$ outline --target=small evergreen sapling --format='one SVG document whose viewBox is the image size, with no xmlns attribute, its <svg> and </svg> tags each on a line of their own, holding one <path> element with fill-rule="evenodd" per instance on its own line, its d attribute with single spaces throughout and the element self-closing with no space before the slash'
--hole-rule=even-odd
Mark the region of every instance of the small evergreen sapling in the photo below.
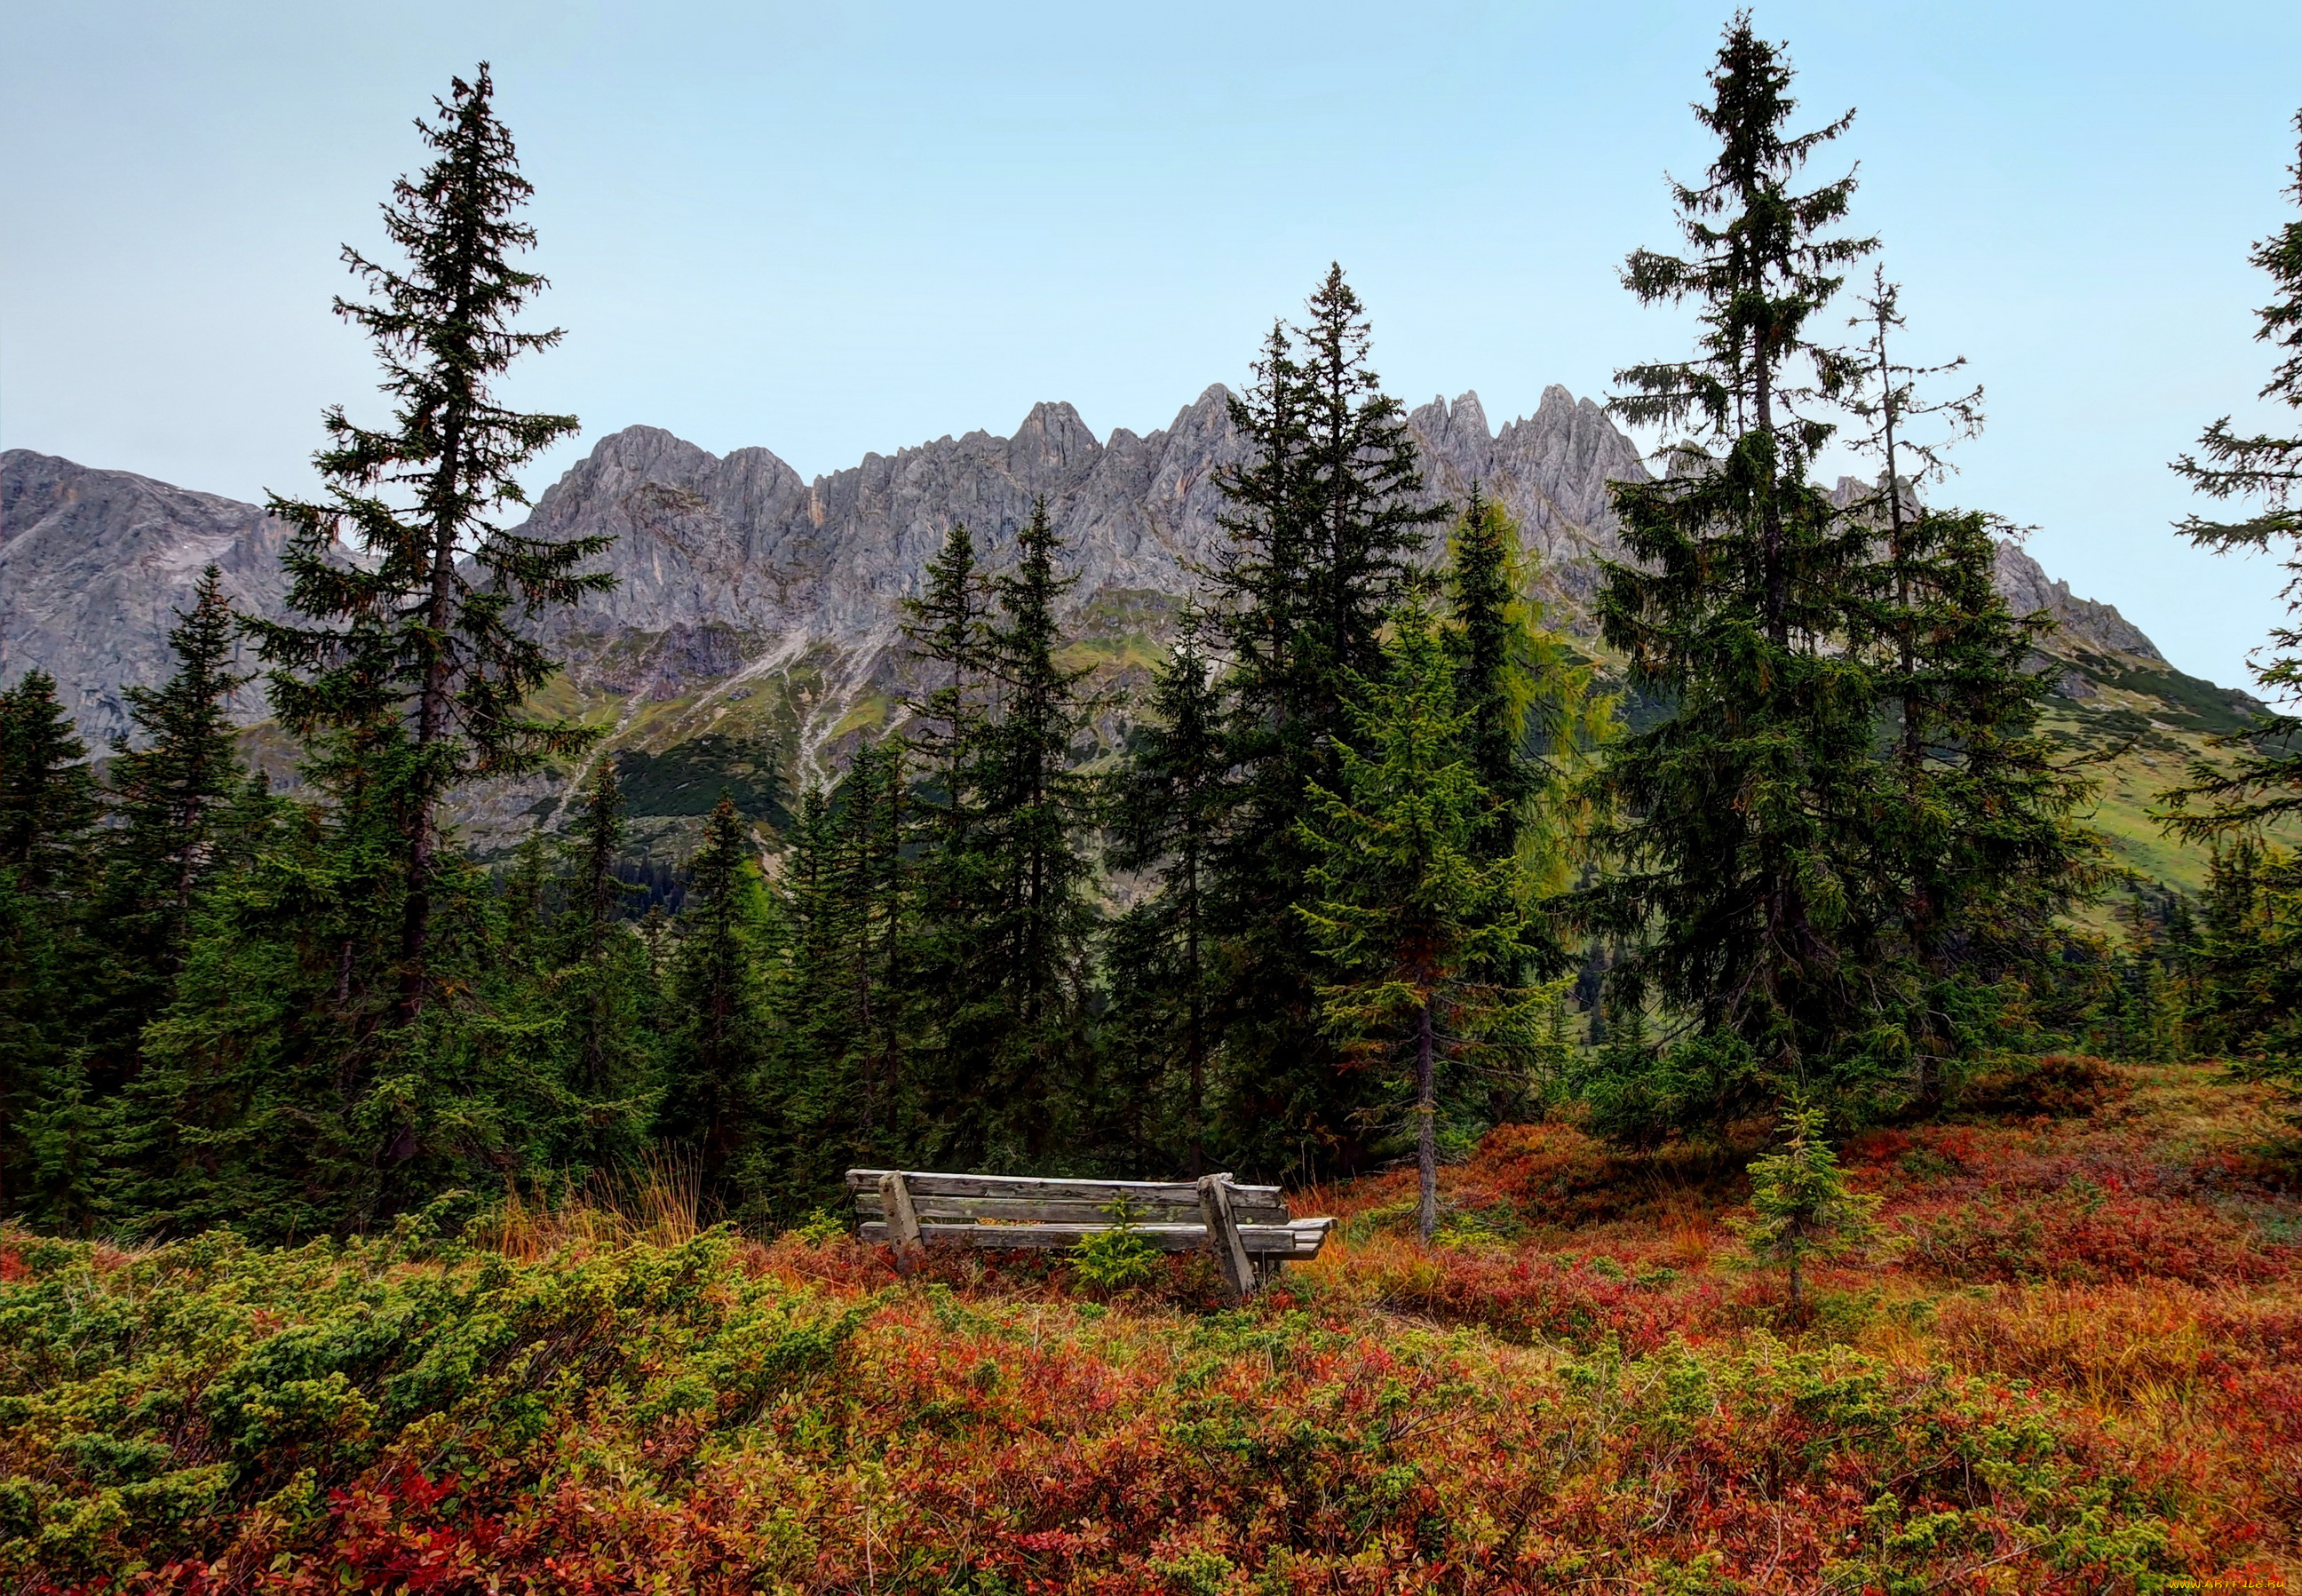
<svg viewBox="0 0 2302 1596">
<path fill-rule="evenodd" d="M 1110 1226 L 1085 1236 L 1071 1249 L 1070 1264 L 1079 1282 L 1098 1292 L 1118 1292 L 1150 1284 L 1158 1275 L 1164 1253 L 1137 1229 L 1143 1211 L 1123 1193 L 1105 1209 L 1113 1222 Z"/>
<path fill-rule="evenodd" d="M 1823 1113 L 1817 1108 L 1796 1103 L 1783 1116 L 1785 1144 L 1781 1150 L 1754 1162 L 1750 1168 L 1753 1218 L 1740 1228 L 1753 1261 L 1783 1265 L 1787 1273 L 1790 1318 L 1794 1326 L 1804 1320 L 1803 1276 L 1808 1261 L 1838 1256 L 1864 1244 L 1875 1232 L 1874 1216 L 1880 1199 L 1853 1189 L 1822 1132 Z"/>
</svg>

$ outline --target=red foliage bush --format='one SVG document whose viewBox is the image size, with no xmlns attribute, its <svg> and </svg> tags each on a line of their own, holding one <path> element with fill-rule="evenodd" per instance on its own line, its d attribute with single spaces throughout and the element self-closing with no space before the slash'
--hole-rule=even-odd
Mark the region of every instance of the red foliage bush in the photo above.
<svg viewBox="0 0 2302 1596">
<path fill-rule="evenodd" d="M 1715 1278 L 1672 1290 L 1668 1270 L 1640 1280 L 1603 1257 L 1557 1258 L 1538 1255 L 1483 1250 L 1364 1259 L 1355 1272 L 1385 1307 L 1447 1323 L 1479 1326 L 1518 1344 L 1550 1343 L 1589 1352 L 1611 1340 L 1632 1357 L 1658 1351 L 1676 1334 L 1698 1333 L 1718 1311 L 1726 1294 Z"/>
<path fill-rule="evenodd" d="M 2194 1202 L 2081 1186 L 2048 1196 L 2022 1197 L 2001 1192 L 1943 1211 L 1905 1213 L 1899 1221 L 1911 1239 L 1908 1261 L 1942 1278 L 1971 1281 L 2058 1281 L 2082 1283 L 2160 1278 L 2202 1285 L 2264 1280 L 2287 1267 L 2289 1249 L 2264 1245 L 2250 1228 Z"/>
<path fill-rule="evenodd" d="M 1638 1197 L 1630 1160 L 1613 1152 L 1603 1143 L 1569 1124 L 1549 1123 L 1500 1126 L 1483 1138 L 1460 1183 L 1513 1207 L 1528 1223 L 1568 1228 L 1618 1215 Z"/>
</svg>

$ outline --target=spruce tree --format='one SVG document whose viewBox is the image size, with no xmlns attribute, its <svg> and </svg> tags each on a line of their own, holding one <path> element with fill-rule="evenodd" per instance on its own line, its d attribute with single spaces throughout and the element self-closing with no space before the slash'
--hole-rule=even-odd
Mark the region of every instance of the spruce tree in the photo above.
<svg viewBox="0 0 2302 1596">
<path fill-rule="evenodd" d="M 1544 626 L 1528 594 L 1534 577 L 1520 550 L 1518 527 L 1501 503 L 1487 499 L 1476 486 L 1453 530 L 1443 579 L 1448 605 L 1448 643 L 1458 703 L 1470 721 L 1470 758 L 1491 806 L 1478 844 L 1488 857 L 1522 856 L 1530 886 L 1549 895 L 1559 892 L 1584 861 L 1582 838 L 1589 819 L 1579 801 L 1578 783 L 1592 768 L 1616 730 L 1613 698 L 1597 689 L 1592 668 L 1561 634 Z"/>
<path fill-rule="evenodd" d="M 1796 1103 L 1782 1116 L 1783 1146 L 1779 1151 L 1754 1161 L 1751 1166 L 1752 1220 L 1741 1228 L 1753 1261 L 1783 1264 L 1787 1274 L 1789 1322 L 1795 1328 L 1804 1324 L 1808 1312 L 1802 1291 L 1804 1273 L 1811 1260 L 1834 1256 L 1863 1243 L 1875 1230 L 1873 1217 L 1881 1199 L 1850 1188 L 1823 1131 L 1824 1113 Z"/>
<path fill-rule="evenodd" d="M 315 805 L 298 805 L 277 819 L 249 864 L 227 875 L 195 903 L 186 954 L 166 1008 L 143 1032 L 141 1068 L 126 1089 L 121 1199 L 149 1231 L 177 1235 L 223 1222 L 264 1237 L 323 1234 L 381 1214 L 381 1171 L 399 1150 L 416 1117 L 394 1112 L 382 1122 L 360 1123 L 386 1062 L 368 1042 L 379 995 L 369 991 L 392 928 L 369 906 L 374 850 Z M 346 1060 L 365 1064 L 357 1080 L 346 1079 Z"/>
<path fill-rule="evenodd" d="M 2206 885 L 2200 896 L 2191 956 L 2196 971 L 2195 1039 L 2200 1051 L 2228 1058 L 2240 1076 L 2273 1082 L 2292 1099 L 2302 1098 L 2302 865 L 2293 853 L 2241 830 L 2214 844 Z"/>
<path fill-rule="evenodd" d="M 2302 605 L 2302 433 L 2239 435 L 2225 416 L 2205 429 L 2197 456 L 2185 453 L 2172 466 L 2196 491 L 2217 500 L 2253 500 L 2258 508 L 2244 519 L 2221 522 L 2193 515 L 2177 527 L 2195 543 L 2217 551 L 2285 547 L 2289 612 Z M 2270 709 L 2247 730 L 2219 740 L 2231 753 L 2226 760 L 2194 760 L 2185 785 L 2167 794 L 2165 824 L 2175 835 L 2195 840 L 2263 826 L 2302 810 L 2302 718 Z M 2257 396 L 2302 412 L 2302 215 L 2256 243 L 2249 259 L 2273 281 L 2276 298 L 2258 312 L 2256 339 L 2277 350 L 2281 358 Z M 2302 629 L 2289 625 L 2272 630 L 2270 663 L 2256 668 L 2256 681 L 2274 701 L 2288 698 L 2302 681 Z M 2302 157 L 2288 170 L 2295 181 L 2287 192 L 2302 206 Z M 2302 112 L 2293 122 L 2302 133 Z"/>
<path fill-rule="evenodd" d="M 577 1168 L 604 1169 L 629 1163 L 640 1155 L 659 1089 L 651 1028 L 660 1016 L 647 951 L 635 934 L 619 923 L 626 906 L 638 891 L 616 875 L 627 831 L 614 759 L 602 758 L 584 789 L 583 803 L 559 847 L 568 872 L 559 882 L 562 907 L 550 943 L 553 960 L 543 998 L 572 1033 L 563 1069 L 564 1128 L 556 1138 L 555 1159 Z"/>
<path fill-rule="evenodd" d="M 1466 756 L 1489 807 L 1471 846 L 1480 861 L 1514 865 L 1525 900 L 1496 904 L 1498 911 L 1521 919 L 1520 935 L 1508 945 L 1524 964 L 1487 973 L 1506 986 L 1559 975 L 1572 963 L 1551 903 L 1587 868 L 1589 817 L 1580 788 L 1614 731 L 1613 700 L 1595 688 L 1592 667 L 1562 635 L 1542 626 L 1528 593 L 1533 584 L 1513 518 L 1475 485 L 1452 531 L 1442 582 L 1447 601 L 1446 643 L 1457 704 L 1466 719 Z M 1469 1096 L 1448 1105 L 1494 1124 L 1536 1111 L 1533 1081 L 1490 1073 L 1483 1080 L 1466 1075 L 1454 1085 Z"/>
<path fill-rule="evenodd" d="M 903 955 L 910 933 L 910 870 L 903 853 L 909 806 L 905 750 L 900 740 L 889 738 L 858 748 L 843 784 L 837 826 L 838 871 L 852 922 L 844 939 L 845 988 L 853 1016 L 857 1085 L 857 1149 L 865 1156 L 900 1146 L 907 1116 L 903 1073 L 907 1007 Z"/>
<path fill-rule="evenodd" d="M 668 982 L 675 1017 L 657 1133 L 692 1150 L 710 1197 L 731 1206 L 759 1197 L 760 1173 L 750 1161 L 758 1149 L 760 1075 L 765 1035 L 760 985 L 768 931 L 766 905 L 744 827 L 730 798 L 723 794 L 706 821 L 702 844 L 685 871 L 688 899 L 678 922 L 680 937 Z"/>
<path fill-rule="evenodd" d="M 54 1180 L 38 1172 L 53 1165 L 55 1115 L 68 1108 L 76 1120 L 85 1096 L 84 1045 L 102 995 L 116 979 L 85 936 L 80 895 L 88 886 L 98 806 L 86 749 L 56 700 L 53 677 L 35 669 L 0 693 L 0 1210 L 46 1220 L 76 1216 L 58 1213 Z"/>
<path fill-rule="evenodd" d="M 55 680 L 44 671 L 33 668 L 13 687 L 0 691 L 0 869 L 12 871 L 17 890 L 38 897 L 63 900 L 85 885 L 90 835 L 100 812 L 88 751 L 56 699 Z"/>
<path fill-rule="evenodd" d="M 951 1091 L 964 1091 L 975 1071 L 963 1055 L 980 1046 L 978 1033 L 987 1021 L 974 977 L 996 885 L 979 827 L 983 807 L 989 592 L 969 529 L 961 522 L 948 530 L 943 548 L 927 569 L 924 594 L 906 601 L 904 633 L 922 687 L 905 702 L 911 718 L 906 742 L 917 755 L 918 789 L 912 796 L 906 823 L 915 911 L 900 960 L 908 995 L 921 1112 L 932 1119 Z"/>
<path fill-rule="evenodd" d="M 1128 1130 L 1122 1139 L 1147 1151 L 1160 1144 L 1158 1100 L 1172 1092 L 1180 1097 L 1182 1165 L 1194 1179 L 1204 1172 L 1207 1153 L 1208 1071 L 1212 1038 L 1213 960 L 1208 922 L 1209 866 L 1231 804 L 1220 700 L 1200 637 L 1200 617 L 1186 612 L 1172 652 L 1154 673 L 1147 718 L 1135 727 L 1127 760 L 1113 775 L 1109 797 L 1110 864 L 1122 870 L 1156 872 L 1157 889 L 1115 926 L 1109 962 L 1115 985 L 1114 1004 L 1132 1069 L 1116 1068 L 1105 1088 Z"/>
<path fill-rule="evenodd" d="M 1881 462 L 1877 493 L 1849 508 L 1885 534 L 1869 575 L 1870 597 L 1850 636 L 1873 657 L 1893 750 L 1878 870 L 1902 903 L 1900 938 L 1928 984 L 1909 1018 L 1913 1094 L 1925 1100 L 1937 1096 L 1947 1063 L 1979 1042 L 1971 1021 L 1996 1006 L 1981 998 L 1991 983 L 2037 962 L 2054 918 L 2096 884 L 2100 842 L 2070 819 L 2092 785 L 2069 769 L 2037 726 L 2052 679 L 2034 664 L 2053 620 L 2046 613 L 2014 617 L 1995 584 L 1998 538 L 2021 535 L 1994 517 L 1927 505 L 1922 491 L 1947 473 L 1946 446 L 1981 429 L 1980 388 L 1937 399 L 1919 392 L 1923 378 L 1961 369 L 1962 359 L 1930 368 L 1898 364 L 1890 343 L 1903 326 L 1897 287 L 1878 272 L 1854 324 L 1866 330 L 1866 391 L 1849 406 L 1869 429 L 1852 441 Z"/>
<path fill-rule="evenodd" d="M 250 678 L 231 670 L 235 626 L 216 565 L 205 567 L 189 612 L 181 612 L 168 635 L 176 669 L 158 690 L 130 685 L 125 694 L 136 737 L 117 744 L 109 774 L 118 834 L 109 852 L 103 911 L 106 934 L 140 976 L 148 994 L 155 995 L 181 963 L 193 897 L 219 859 L 217 833 L 243 780 L 229 707 L 233 693 Z M 145 1018 L 155 1005 L 149 996 L 131 1006 Z"/>
<path fill-rule="evenodd" d="M 1457 705 L 1455 675 L 1433 619 L 1419 602 L 1399 610 L 1383 675 L 1365 692 L 1353 740 L 1339 748 L 1342 778 L 1333 791 L 1315 784 L 1300 836 L 1312 853 L 1311 898 L 1298 912 L 1332 974 L 1319 990 L 1323 1021 L 1351 1059 L 1387 1083 L 1407 1065 L 1420 1180 L 1418 1230 L 1427 1243 L 1435 1227 L 1441 1073 L 1474 1054 L 1526 1039 L 1536 996 L 1495 971 L 1516 972 L 1528 960 L 1516 855 L 1493 852 L 1486 838 L 1495 803 L 1477 774 L 1475 714 Z"/>
<path fill-rule="evenodd" d="M 1898 766 L 1904 794 L 1915 796 L 1923 780 L 1930 717 L 1920 659 L 1928 584 L 1927 557 L 1933 551 L 1921 500 L 1925 488 L 1950 469 L 1944 454 L 1951 440 L 1979 434 L 1983 390 L 1979 386 L 1946 399 L 1922 398 L 1917 390 L 1920 380 L 1962 370 L 1964 357 L 1928 368 L 1898 364 L 1889 345 L 1906 323 L 1900 310 L 1900 284 L 1887 282 L 1881 266 L 1874 268 L 1873 288 L 1851 323 L 1867 333 L 1861 359 L 1863 389 L 1850 398 L 1848 407 L 1869 430 L 1850 440 L 1854 448 L 1876 454 L 1883 468 L 1876 497 L 1856 507 L 1885 523 L 1886 557 L 1882 568 L 1885 606 L 1880 630 L 1892 655 L 1891 681 L 1899 723 Z M 1947 439 L 1914 435 L 1913 425 L 1939 416 L 1947 428 Z"/>
<path fill-rule="evenodd" d="M 1853 113 L 1805 134 L 1789 135 L 1791 70 L 1779 47 L 1757 38 L 1744 13 L 1727 28 L 1699 116 L 1719 148 L 1701 186 L 1672 185 L 1690 255 L 1634 251 L 1622 275 L 1642 304 L 1695 302 L 1702 332 L 1691 358 L 1626 368 L 1613 411 L 1632 422 L 1687 428 L 1662 479 L 1613 487 L 1628 560 L 1609 563 L 1599 611 L 1603 636 L 1626 657 L 1634 687 L 1668 704 L 1668 718 L 1621 743 L 1600 783 L 1600 796 L 1618 817 L 1601 837 L 1621 870 L 1584 895 L 1599 927 L 1639 940 L 1628 974 L 1695 1021 L 1697 1032 L 1668 1092 L 1639 1081 L 1602 1082 L 1602 1117 L 1626 1131 L 1663 1121 L 1693 1129 L 1741 1117 L 1802 1082 L 1847 1113 L 1875 1093 L 1869 1077 L 1901 1068 L 1899 1046 L 1878 1019 L 1906 1009 L 1908 976 L 1888 955 L 1888 924 L 1872 890 L 1876 683 L 1868 661 L 1844 645 L 1858 619 L 1870 538 L 1862 518 L 1841 516 L 1807 475 L 1831 428 L 1823 413 L 1853 376 L 1847 357 L 1816 341 L 1807 327 L 1840 287 L 1839 269 L 1873 247 L 1869 240 L 1829 235 L 1849 207 L 1852 175 L 1798 193 L 1796 173 Z"/>
<path fill-rule="evenodd" d="M 308 743 L 332 742 L 312 774 L 332 790 L 382 783 L 399 890 L 398 1021 L 420 1016 L 433 986 L 430 967 L 442 800 L 462 780 L 519 773 L 582 749 L 590 735 L 572 723 L 532 718 L 523 705 L 555 667 L 520 618 L 613 584 L 610 576 L 578 573 L 607 539 L 549 542 L 505 530 L 490 517 L 526 501 L 516 471 L 578 425 L 573 416 L 517 413 L 498 402 L 491 387 L 518 355 L 556 345 L 560 331 L 520 331 L 513 323 L 545 280 L 511 264 L 535 239 L 517 213 L 533 193 L 492 104 L 493 84 L 486 63 L 417 128 L 436 157 L 417 180 L 400 179 L 382 213 L 387 235 L 406 257 L 404 269 L 375 264 L 347 246 L 342 258 L 377 296 L 372 304 L 337 298 L 335 311 L 369 336 L 396 409 L 389 429 L 363 428 L 335 407 L 323 418 L 331 443 L 314 457 L 329 491 L 322 501 L 272 498 L 271 509 L 295 530 L 284 559 L 296 621 L 254 621 L 281 723 Z M 334 552 L 347 532 L 363 558 L 346 561 Z"/>
<path fill-rule="evenodd" d="M 1527 714 L 1526 630 L 1515 563 L 1516 531 L 1502 506 L 1487 500 L 1474 483 L 1466 505 L 1452 533 L 1447 583 L 1453 627 L 1449 634 L 1454 662 L 1457 698 L 1466 718 L 1472 767 L 1491 805 L 1479 839 L 1484 852 L 1495 856 L 1516 853 L 1537 773 L 1526 757 Z"/>
<path fill-rule="evenodd" d="M 863 1093 L 858 1068 L 864 1051 L 854 974 L 861 920 L 849 893 L 848 853 L 838 813 L 819 785 L 804 787 L 786 842 L 775 890 L 783 935 L 780 954 L 772 966 L 767 1001 L 773 1021 L 772 1067 L 762 1103 L 762 1119 L 771 1127 L 766 1165 L 778 1171 L 792 1193 L 828 1195 L 842 1169 L 864 1161 Z"/>
<path fill-rule="evenodd" d="M 640 891 L 616 874 L 628 831 L 616 761 L 610 757 L 600 759 L 584 789 L 583 802 L 560 848 L 569 871 L 563 882 L 564 908 L 558 933 L 561 958 L 574 961 L 600 958 L 610 941 L 625 904 Z"/>
<path fill-rule="evenodd" d="M 1348 1169 L 1364 1162 L 1365 1079 L 1328 1043 L 1316 994 L 1317 962 L 1299 934 L 1298 908 L 1309 900 L 1312 857 L 1298 827 L 1312 785 L 1335 790 L 1359 684 L 1381 675 L 1381 627 L 1432 525 L 1449 517 L 1446 505 L 1430 503 L 1402 407 L 1383 392 L 1368 360 L 1370 336 L 1363 307 L 1336 265 L 1310 298 L 1304 324 L 1275 330 L 1265 344 L 1252 389 L 1231 407 L 1248 457 L 1219 475 L 1231 546 L 1212 572 L 1211 618 L 1231 668 L 1226 678 L 1228 761 L 1236 773 L 1231 815 L 1212 861 L 1210 916 L 1223 942 L 1226 980 L 1219 999 L 1231 1093 L 1225 1113 L 1225 1156 L 1269 1171 L 1298 1163 Z"/>
<path fill-rule="evenodd" d="M 974 1094 L 948 1105 L 946 1124 L 962 1147 L 977 1138 L 994 1163 L 1034 1164 L 1055 1154 L 1067 1115 L 1077 1112 L 1087 1052 L 1085 1028 L 1088 943 L 1096 920 L 1087 836 L 1096 817 L 1092 785 L 1074 766 L 1089 710 L 1080 688 L 1090 669 L 1060 664 L 1059 607 L 1078 579 L 1056 568 L 1063 544 L 1041 500 L 1017 535 L 1018 563 L 992 583 L 1001 617 L 988 629 L 985 669 L 999 693 L 998 714 L 984 732 L 979 845 L 994 890 L 991 912 L 982 925 L 977 990 L 992 1004 L 997 1030 Z"/>
<path fill-rule="evenodd" d="M 763 1166 L 782 1172 L 778 1213 L 793 1218 L 838 1197 L 842 1171 L 855 1164 L 901 1161 L 910 1116 L 902 1065 L 909 1041 L 906 1013 L 918 995 L 903 989 L 899 978 L 909 934 L 908 869 L 903 854 L 904 790 L 901 746 L 891 739 L 859 749 L 836 796 L 810 785 L 788 828 L 774 888 L 781 939 L 766 994 L 774 1039 L 760 1113 L 769 1129 Z"/>
</svg>

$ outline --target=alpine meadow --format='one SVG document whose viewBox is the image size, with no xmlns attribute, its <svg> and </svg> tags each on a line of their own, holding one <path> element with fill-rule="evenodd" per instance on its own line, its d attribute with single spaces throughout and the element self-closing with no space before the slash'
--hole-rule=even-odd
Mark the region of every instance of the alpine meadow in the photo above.
<svg viewBox="0 0 2302 1596">
<path fill-rule="evenodd" d="M 2178 671 L 2131 621 L 2046 577 L 2012 516 L 1954 499 L 1956 453 L 1984 428 L 1982 373 L 1909 303 L 1856 181 L 1866 125 L 1800 103 L 1791 53 L 1744 11 L 1652 103 L 1691 96 L 1705 164 L 1667 181 L 1609 287 L 1653 330 L 1595 401 L 1557 388 L 1497 433 L 1475 394 L 1412 408 L 1384 388 L 1365 286 L 1336 264 L 1166 430 L 1095 435 L 1067 404 L 807 481 L 763 448 L 715 455 L 654 426 L 619 430 L 529 499 L 577 416 L 519 407 L 559 370 L 549 236 L 485 62 L 437 98 L 332 310 L 380 390 L 323 413 L 309 488 L 249 504 L 19 448 L 0 467 L 0 1588 L 33 1596 L 338 1592 L 2089 1592 L 2287 1589 L 2302 1553 L 2302 619 L 2272 634 L 2249 694 Z M 2301 614 L 2302 265 L 2302 150 L 2280 226 L 2251 252 L 2269 379 L 2170 464 L 2198 508 L 2166 541 L 2280 559 Z"/>
</svg>

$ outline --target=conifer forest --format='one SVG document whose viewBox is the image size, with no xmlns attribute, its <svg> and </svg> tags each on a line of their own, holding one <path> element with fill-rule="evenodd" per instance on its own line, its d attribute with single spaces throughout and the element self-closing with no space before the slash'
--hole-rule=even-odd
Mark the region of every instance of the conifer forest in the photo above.
<svg viewBox="0 0 2302 1596">
<path fill-rule="evenodd" d="M 173 612 L 164 681 L 124 688 L 128 730 L 93 738 L 47 670 L 12 667 L 0 693 L 0 1588 L 50 1595 L 175 1592 L 2091 1592 L 2286 1588 L 2302 1556 L 2302 622 L 2267 639 L 2254 699 L 2159 766 L 2147 829 L 2196 874 L 2159 880 L 2104 828 L 2105 781 L 2150 730 L 2073 737 L 2054 615 L 2010 602 L 1998 567 L 2022 528 L 1957 496 L 1955 453 L 1985 423 L 1958 328 L 1911 319 L 1855 179 L 1864 124 L 1799 102 L 1789 47 L 1743 13 L 1683 71 L 1708 164 L 1662 186 L 1611 290 L 1653 311 L 1651 346 L 1622 349 L 1606 412 L 1652 451 L 1609 495 L 1619 545 L 1573 604 L 1489 483 L 1445 492 L 1379 369 L 1376 315 L 1339 264 L 1275 315 L 1224 404 L 1243 449 L 1216 469 L 1222 541 L 1132 670 L 1077 646 L 1077 535 L 1046 498 L 1014 526 L 953 523 L 901 608 L 899 684 L 877 719 L 819 756 L 697 766 L 676 850 L 634 834 L 633 793 L 673 757 L 628 754 L 567 690 L 567 617 L 616 586 L 607 536 L 537 536 L 522 474 L 580 423 L 504 397 L 550 390 L 550 247 L 486 64 L 445 89 L 332 313 L 366 344 L 380 386 L 322 416 L 307 497 L 272 496 L 284 606 L 251 613 L 210 563 Z M 904 1248 L 862 1236 L 849 1170 L 1274 1187 L 1330 1239 L 1244 1296 L 1204 1251 L 1149 1249 L 1128 1210 L 1070 1249 Z M 2272 555 L 2302 584 L 2302 437 L 2219 419 L 2173 463 L 2198 507 L 2168 538 Z M 2264 400 L 2302 419 L 2302 153 L 2282 225 L 2254 248 Z M 546 777 L 566 794 L 508 847 L 470 840 L 473 796 Z"/>
</svg>

